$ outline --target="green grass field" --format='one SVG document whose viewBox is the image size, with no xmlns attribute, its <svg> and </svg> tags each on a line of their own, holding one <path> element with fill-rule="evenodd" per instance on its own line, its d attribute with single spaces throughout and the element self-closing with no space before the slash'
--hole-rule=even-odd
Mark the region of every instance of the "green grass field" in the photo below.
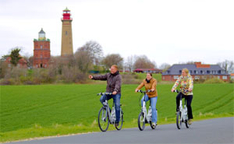
<svg viewBox="0 0 234 144">
<path fill-rule="evenodd" d="M 1 142 L 38 137 L 70 134 L 96 131 L 100 131 L 97 124 L 97 118 L 98 112 L 101 107 L 99 100 L 100 97 L 96 96 L 97 92 L 105 91 L 105 85 L 101 84 L 97 85 L 93 84 L 84 84 L 82 85 L 57 85 L 9 86 L 1 86 L 1 91 L 0 128 L 0 142 Z M 194 116 L 194 120 L 198 120 L 212 118 L 221 117 L 234 116 L 234 84 L 196 84 L 194 90 L 194 97 L 192 105 Z M 124 124 L 122 128 L 137 127 L 137 118 L 140 111 L 139 101 L 140 95 L 139 93 L 133 93 L 137 85 L 123 85 L 121 102 L 124 113 Z M 157 89 L 159 94 L 157 106 L 159 117 L 158 124 L 175 123 L 175 100 L 176 94 L 170 92 L 172 85 L 158 85 Z M 109 130 L 114 129 L 114 127 L 110 125 Z"/>
</svg>

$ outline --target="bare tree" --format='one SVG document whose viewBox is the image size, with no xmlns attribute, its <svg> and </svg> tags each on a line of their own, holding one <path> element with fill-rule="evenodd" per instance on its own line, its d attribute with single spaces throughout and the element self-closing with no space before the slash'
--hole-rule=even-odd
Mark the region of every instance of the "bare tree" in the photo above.
<svg viewBox="0 0 234 144">
<path fill-rule="evenodd" d="M 116 64 L 121 70 L 123 67 L 123 59 L 120 54 L 110 54 L 108 55 L 104 58 L 102 62 L 103 64 L 106 68 L 110 68 L 113 64 Z"/>
<path fill-rule="evenodd" d="M 233 61 L 225 60 L 225 61 L 217 63 L 219 66 L 220 64 L 220 67 L 224 69 L 226 71 L 230 73 L 233 73 L 234 71 L 234 62 Z"/>
<path fill-rule="evenodd" d="M 95 65 L 99 65 L 100 62 L 102 57 L 103 57 L 103 53 L 102 48 L 100 44 L 94 41 L 90 41 L 88 42 L 80 48 L 76 50 L 78 51 L 76 52 L 83 51 L 89 56 L 92 61 L 93 64 Z"/>
<path fill-rule="evenodd" d="M 134 64 L 134 67 L 137 68 L 155 68 L 156 67 L 154 63 L 155 62 L 150 61 L 147 56 L 143 55 L 144 56 L 138 56 Z"/>
<path fill-rule="evenodd" d="M 78 48 L 74 55 L 74 60 L 75 64 L 81 72 L 85 73 L 92 69 L 94 65 L 99 65 L 101 60 L 103 56 L 103 53 L 101 45 L 94 41 L 90 41 L 83 45 L 82 47 Z"/>
<path fill-rule="evenodd" d="M 49 65 L 49 70 L 52 71 L 50 72 L 55 74 L 53 75 L 58 75 L 56 74 L 61 75 L 62 73 L 62 69 L 64 65 L 66 65 L 65 61 L 66 59 L 60 56 L 53 56 L 50 58 Z"/>
<path fill-rule="evenodd" d="M 76 65 L 78 66 L 79 70 L 83 72 L 84 73 L 85 73 L 92 69 L 93 65 L 93 60 L 90 56 L 89 52 L 88 51 L 84 51 L 81 49 L 80 49 L 75 53 L 74 58 L 75 56 Z"/>
<path fill-rule="evenodd" d="M 169 67 L 170 69 L 170 64 L 166 63 L 164 63 L 160 65 L 159 69 L 163 70 L 163 72 L 167 70 Z"/>
<path fill-rule="evenodd" d="M 154 63 L 154 68 L 157 68 L 157 65 L 155 61 L 152 61 L 153 65 Z"/>
<path fill-rule="evenodd" d="M 5 59 L 3 60 L 2 58 L 0 61 L 0 79 L 3 78 L 4 78 L 4 77 L 7 72 L 8 67 L 6 61 L 5 63 Z"/>
<path fill-rule="evenodd" d="M 136 60 L 137 56 L 133 55 L 135 56 L 131 56 L 127 57 L 126 61 L 124 65 L 125 69 L 131 72 L 133 72 L 134 68 L 134 64 Z"/>
<path fill-rule="evenodd" d="M 33 56 L 28 55 L 30 54 L 25 54 L 23 57 L 25 61 L 26 59 L 27 65 L 28 67 L 32 68 L 33 66 Z"/>
</svg>

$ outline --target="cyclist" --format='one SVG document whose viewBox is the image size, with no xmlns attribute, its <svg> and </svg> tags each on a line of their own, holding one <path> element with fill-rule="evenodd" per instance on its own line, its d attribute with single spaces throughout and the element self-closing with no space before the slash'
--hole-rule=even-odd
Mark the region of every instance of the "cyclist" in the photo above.
<svg viewBox="0 0 234 144">
<path fill-rule="evenodd" d="M 152 77 L 152 73 L 147 73 L 146 78 L 147 79 L 144 79 L 140 85 L 135 89 L 135 93 L 136 92 L 142 88 L 144 85 L 146 91 L 151 90 L 151 92 L 147 92 L 145 96 L 145 101 L 146 103 L 149 99 L 151 103 L 152 113 L 152 125 L 155 127 L 157 124 L 157 114 L 156 110 L 157 96 L 158 96 L 156 88 L 157 82 L 157 80 Z M 143 102 L 144 96 L 141 100 L 141 105 L 143 105 Z"/>
<path fill-rule="evenodd" d="M 120 115 L 120 107 L 121 89 L 121 79 L 122 79 L 120 74 L 118 70 L 118 66 L 116 65 L 112 65 L 110 69 L 110 73 L 104 74 L 106 75 L 101 75 L 95 76 L 89 75 L 89 78 L 93 80 L 105 80 L 107 81 L 106 92 L 109 92 L 113 94 L 111 95 L 102 95 L 101 99 L 100 97 L 100 102 L 103 104 L 104 101 L 113 98 L 113 100 L 115 104 L 116 119 L 115 126 L 117 126 L 119 125 Z"/>
<path fill-rule="evenodd" d="M 185 67 L 182 71 L 182 74 L 177 80 L 173 86 L 171 90 L 173 93 L 174 91 L 178 86 L 179 85 L 180 85 L 181 91 L 177 96 L 176 99 L 176 111 L 180 110 L 179 109 L 180 96 L 182 95 L 182 98 L 185 98 L 187 102 L 188 114 L 188 120 L 189 118 L 188 122 L 190 126 L 192 123 L 193 116 L 192 111 L 191 102 L 192 104 L 193 94 L 193 79 L 189 72 L 190 71 L 186 68 Z"/>
</svg>

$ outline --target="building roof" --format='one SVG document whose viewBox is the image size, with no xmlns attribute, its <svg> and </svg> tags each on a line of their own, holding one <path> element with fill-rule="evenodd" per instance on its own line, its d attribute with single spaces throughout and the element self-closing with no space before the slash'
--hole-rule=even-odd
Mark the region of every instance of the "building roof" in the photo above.
<svg viewBox="0 0 234 144">
<path fill-rule="evenodd" d="M 40 29 L 42 30 L 38 33 L 45 33 L 43 30 L 43 28 Z"/>
<path fill-rule="evenodd" d="M 66 7 L 67 8 L 62 11 L 71 11 Z"/>
<path fill-rule="evenodd" d="M 200 66 L 203 64 L 198 64 L 194 63 L 196 64 L 175 64 L 171 66 L 168 70 L 162 73 L 162 75 L 181 75 L 182 70 L 183 68 L 187 68 L 190 72 L 191 75 L 228 75 L 228 73 L 218 65 L 208 65 Z"/>
<path fill-rule="evenodd" d="M 20 54 L 19 57 L 21 57 L 18 61 L 19 64 L 27 64 L 27 62 Z M 6 62 L 10 63 L 11 59 L 11 58 L 12 57 L 8 56 L 5 61 Z"/>
<path fill-rule="evenodd" d="M 134 70 L 144 70 L 142 71 L 147 70 L 152 70 L 163 71 L 160 69 L 150 68 L 146 69 L 148 68 L 138 68 Z"/>
<path fill-rule="evenodd" d="M 138 68 L 133 71 L 135 72 L 145 72 L 156 73 L 160 73 L 163 71 L 160 69 L 156 69 L 152 68 L 146 69 L 142 68 Z"/>
</svg>

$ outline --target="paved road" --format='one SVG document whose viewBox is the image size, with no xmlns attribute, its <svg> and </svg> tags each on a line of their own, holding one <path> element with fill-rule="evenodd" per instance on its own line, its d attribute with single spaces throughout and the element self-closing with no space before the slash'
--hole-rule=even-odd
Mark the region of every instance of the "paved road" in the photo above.
<svg viewBox="0 0 234 144">
<path fill-rule="evenodd" d="M 96 133 L 67 136 L 62 137 L 50 138 L 40 140 L 36 140 L 19 142 L 11 143 L 14 144 L 122 144 L 137 143 L 141 144 L 152 143 L 185 143 L 189 144 L 194 143 L 202 143 L 209 144 L 218 143 L 216 144 L 225 143 L 229 143 L 234 144 L 234 117 L 228 118 L 221 118 L 195 122 L 192 125 L 189 129 L 185 128 L 185 124 L 181 130 L 177 130 L 177 129 L 175 124 L 163 125 L 158 126 L 154 131 L 150 127 L 146 127 L 144 131 L 139 131 L 138 128 L 126 129 L 119 131 L 98 132 Z"/>
</svg>

